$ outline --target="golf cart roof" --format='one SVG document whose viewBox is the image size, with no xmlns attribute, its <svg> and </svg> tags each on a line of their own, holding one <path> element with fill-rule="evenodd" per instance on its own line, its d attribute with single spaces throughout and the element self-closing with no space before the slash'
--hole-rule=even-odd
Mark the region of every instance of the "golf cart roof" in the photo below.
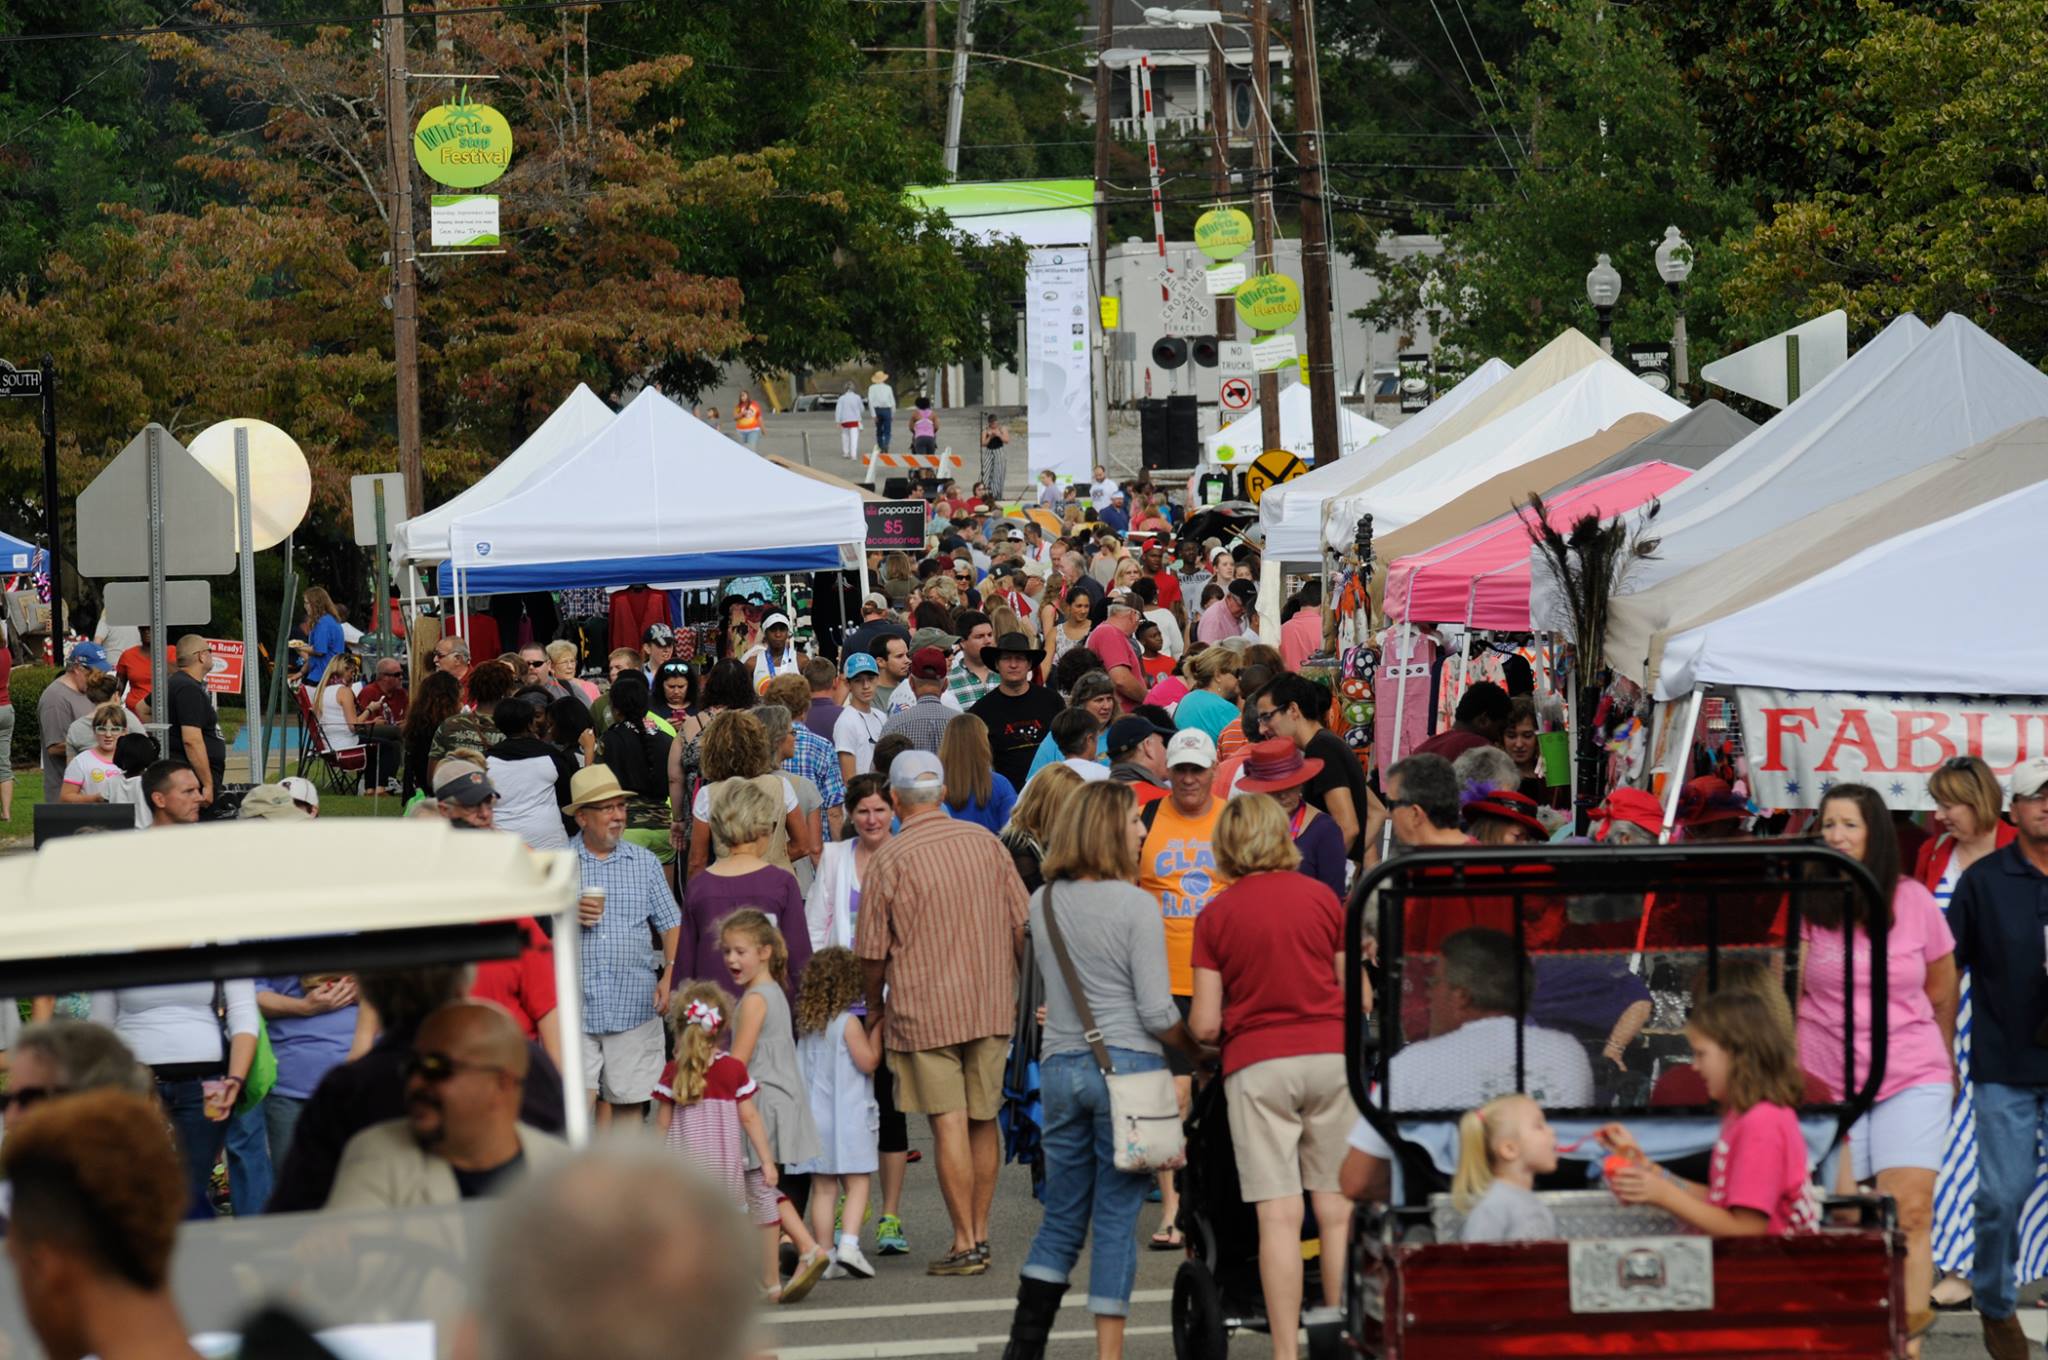
<svg viewBox="0 0 2048 1360">
<path fill-rule="evenodd" d="M 0 860 L 0 994 L 11 995 L 353 967 L 508 957 L 519 951 L 518 919 L 561 913 L 574 903 L 578 875 L 572 854 L 535 854 L 512 834 L 456 829 L 442 819 L 332 819 L 290 824 L 267 821 L 231 822 L 158 831 L 65 837 L 32 854 Z"/>
</svg>

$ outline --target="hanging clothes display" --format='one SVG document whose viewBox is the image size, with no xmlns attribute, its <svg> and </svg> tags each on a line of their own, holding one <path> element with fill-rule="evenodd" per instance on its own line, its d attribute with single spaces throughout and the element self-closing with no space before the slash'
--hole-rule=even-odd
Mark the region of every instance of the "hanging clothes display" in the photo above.
<svg viewBox="0 0 2048 1360">
<path fill-rule="evenodd" d="M 1440 648 L 1436 634 L 1428 629 L 1395 627 L 1382 634 L 1379 643 L 1380 659 L 1373 691 L 1375 738 L 1373 743 L 1376 763 L 1382 780 L 1395 755 L 1409 755 L 1427 738 L 1430 728 L 1432 671 L 1438 663 Z M 1398 711 L 1400 728 L 1397 741 L 1395 724 Z"/>
</svg>

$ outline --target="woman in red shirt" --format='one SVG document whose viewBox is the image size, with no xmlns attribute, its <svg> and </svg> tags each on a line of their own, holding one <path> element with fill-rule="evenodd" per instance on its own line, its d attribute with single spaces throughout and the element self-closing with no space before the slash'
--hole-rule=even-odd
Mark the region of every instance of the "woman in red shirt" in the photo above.
<svg viewBox="0 0 2048 1360">
<path fill-rule="evenodd" d="M 1338 1178 L 1354 1113 L 1344 1065 L 1343 906 L 1328 886 L 1301 873 L 1287 818 L 1273 797 L 1252 792 L 1229 800 L 1218 819 L 1212 840 L 1219 873 L 1233 883 L 1197 916 L 1192 954 L 1193 992 L 1189 1029 L 1200 1042 L 1221 1039 L 1224 1090 L 1244 1201 L 1256 1206 L 1260 1232 L 1260 1271 L 1276 1360 L 1291 1360 L 1296 1352 L 1303 1279 L 1300 1245 L 1302 1193 L 1308 1191 L 1320 1229 L 1323 1261 L 1345 1261 L 1349 1216 Z M 1340 1303 L 1342 1271 L 1325 1271 L 1325 1303 Z"/>
</svg>

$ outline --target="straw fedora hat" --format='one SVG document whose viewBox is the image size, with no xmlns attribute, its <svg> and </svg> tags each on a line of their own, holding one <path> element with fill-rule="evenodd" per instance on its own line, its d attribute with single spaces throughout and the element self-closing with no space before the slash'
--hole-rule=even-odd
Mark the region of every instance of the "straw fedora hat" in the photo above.
<svg viewBox="0 0 2048 1360">
<path fill-rule="evenodd" d="M 571 782 L 571 801 L 562 807 L 563 814 L 572 815 L 586 807 L 616 799 L 628 797 L 628 791 L 621 786 L 607 765 L 595 764 L 575 772 Z"/>
</svg>

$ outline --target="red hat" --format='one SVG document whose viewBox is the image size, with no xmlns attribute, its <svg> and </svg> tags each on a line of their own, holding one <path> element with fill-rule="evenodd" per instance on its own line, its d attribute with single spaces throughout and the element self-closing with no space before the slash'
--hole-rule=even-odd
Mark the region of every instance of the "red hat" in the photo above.
<svg viewBox="0 0 2048 1360">
<path fill-rule="evenodd" d="M 1682 790 L 1678 806 L 1678 826 L 1691 827 L 1745 818 L 1752 812 L 1746 801 L 1735 794 L 1726 781 L 1717 776 L 1705 775 L 1689 781 Z"/>
<path fill-rule="evenodd" d="M 909 672 L 911 678 L 921 680 L 944 680 L 948 673 L 948 662 L 946 652 L 936 646 L 917 649 L 911 657 Z"/>
<path fill-rule="evenodd" d="M 1498 818 L 1519 824 L 1532 831 L 1540 838 L 1547 838 L 1550 833 L 1536 814 L 1537 805 L 1533 799 L 1516 790 L 1498 789 L 1491 790 L 1464 802 L 1463 813 L 1467 820 L 1482 816 Z"/>
<path fill-rule="evenodd" d="M 1236 788 L 1241 793 L 1269 793 L 1303 784 L 1316 777 L 1324 767 L 1321 758 L 1304 758 L 1291 739 L 1273 738 L 1254 743 L 1248 749 Z"/>
<path fill-rule="evenodd" d="M 1643 790 L 1623 785 L 1612 790 L 1603 804 L 1591 813 L 1593 820 L 1607 823 L 1624 822 L 1638 827 L 1654 837 L 1662 834 L 1663 826 L 1663 807 L 1655 796 Z M 1596 829 L 1596 840 L 1606 840 L 1609 833 L 1608 826 Z"/>
</svg>

